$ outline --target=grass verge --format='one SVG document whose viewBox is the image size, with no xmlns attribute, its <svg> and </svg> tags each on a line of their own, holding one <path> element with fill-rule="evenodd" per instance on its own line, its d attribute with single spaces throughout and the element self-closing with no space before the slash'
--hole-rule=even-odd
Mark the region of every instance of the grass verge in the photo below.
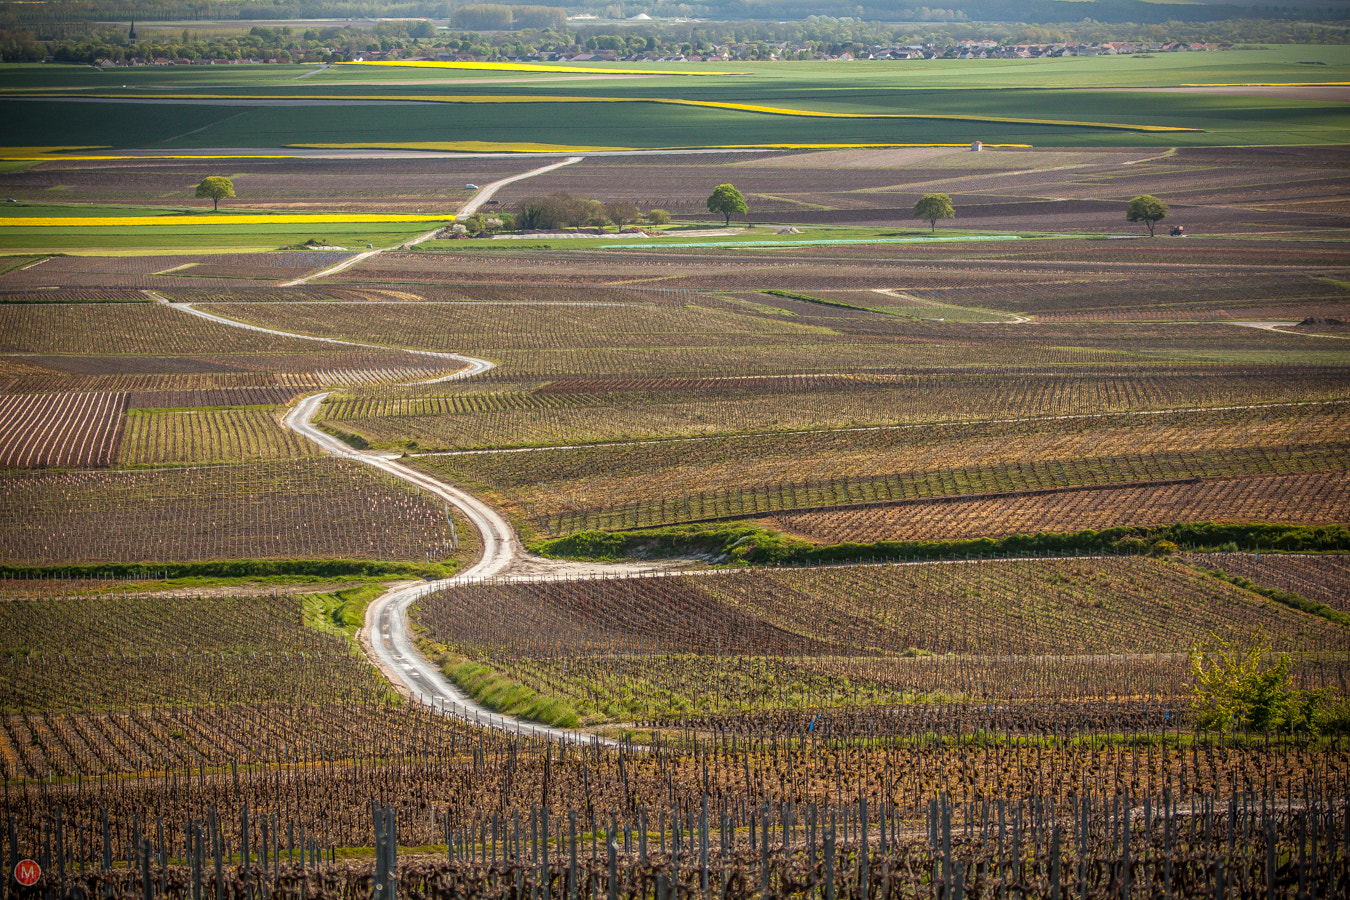
<svg viewBox="0 0 1350 900">
<path fill-rule="evenodd" d="M 1209 552 L 1232 546 L 1269 552 L 1350 552 L 1350 528 L 1341 525 L 1316 527 L 1258 524 L 1199 523 L 1154 527 L 1125 526 L 1099 531 L 1047 532 L 953 541 L 885 541 L 816 545 L 756 524 L 691 525 L 626 532 L 583 532 L 561 538 L 532 541 L 529 548 L 542 555 L 559 558 L 592 559 L 703 557 L 719 564 L 748 565 L 813 565 L 880 560 L 921 560 L 1096 553 L 1144 554 L 1169 552 L 1178 548 Z"/>
<path fill-rule="evenodd" d="M 324 593 L 306 594 L 301 597 L 305 625 L 320 631 L 342 636 L 354 642 L 357 633 L 364 623 L 366 609 L 369 603 L 385 592 L 386 586 L 380 583 L 368 583 Z"/>
<path fill-rule="evenodd" d="M 532 690 L 480 663 L 465 661 L 458 664 L 448 664 L 442 669 L 450 679 L 480 704 L 498 713 L 563 728 L 574 728 L 580 724 L 580 717 L 572 707 L 561 699 L 542 697 Z"/>
</svg>

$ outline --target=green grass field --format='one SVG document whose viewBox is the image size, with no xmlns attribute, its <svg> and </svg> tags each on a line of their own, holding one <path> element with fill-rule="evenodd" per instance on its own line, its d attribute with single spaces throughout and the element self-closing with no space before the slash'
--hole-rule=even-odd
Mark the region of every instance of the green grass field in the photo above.
<svg viewBox="0 0 1350 900">
<path fill-rule="evenodd" d="M 1276 85 L 1350 82 L 1350 48 L 1283 46 L 1260 50 L 1037 60 L 950 60 L 862 63 L 765 63 L 653 65 L 653 77 L 590 78 L 583 74 L 549 80 L 535 72 L 342 65 L 296 81 L 310 67 L 288 66 L 142 68 L 100 73 L 90 67 L 17 65 L 0 66 L 0 111 L 8 125 L 4 142 L 11 147 L 103 146 L 171 150 L 332 143 L 378 146 L 417 141 L 649 148 L 776 144 L 1003 142 L 1053 146 L 1204 146 L 1343 143 L 1350 132 L 1350 109 L 1333 97 L 1296 98 L 1188 92 L 1131 92 L 1135 88 L 1230 84 Z M 748 105 L 839 115 L 914 116 L 919 118 L 827 118 L 671 104 L 657 100 Z M 1142 125 L 1200 130 L 1154 133 L 1129 130 Z M 80 97 L 79 115 L 54 115 Z M 677 77 L 693 71 L 708 77 Z"/>
</svg>

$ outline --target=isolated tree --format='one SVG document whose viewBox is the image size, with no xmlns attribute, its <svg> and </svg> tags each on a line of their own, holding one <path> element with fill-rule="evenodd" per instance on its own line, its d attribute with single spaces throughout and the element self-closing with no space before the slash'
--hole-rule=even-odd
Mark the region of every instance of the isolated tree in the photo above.
<svg viewBox="0 0 1350 900">
<path fill-rule="evenodd" d="M 1260 628 L 1245 640 L 1227 641 L 1211 633 L 1211 641 L 1190 647 L 1192 705 L 1203 727 L 1226 731 L 1238 728 L 1247 728 L 1258 731 L 1286 731 L 1312 729 L 1326 692 L 1295 689 L 1291 684 L 1290 659 L 1286 653 L 1272 659 L 1270 643 Z"/>
<path fill-rule="evenodd" d="M 1141 195 L 1133 198 L 1129 203 L 1127 211 L 1127 221 L 1132 223 L 1139 222 L 1144 222 L 1148 228 L 1151 237 L 1154 236 L 1156 223 L 1167 217 L 1168 207 L 1156 197 L 1149 195 Z"/>
<path fill-rule="evenodd" d="M 709 211 L 725 215 L 725 225 L 729 226 L 731 214 L 748 214 L 748 206 L 744 197 L 735 187 L 730 184 L 717 185 L 707 201 L 707 207 Z"/>
<path fill-rule="evenodd" d="M 605 213 L 608 218 L 615 226 L 617 231 L 622 231 L 625 225 L 637 222 L 641 216 L 641 211 L 637 205 L 631 201 L 621 200 L 606 204 Z"/>
<path fill-rule="evenodd" d="M 936 223 L 939 219 L 948 219 L 955 218 L 955 211 L 950 196 L 944 193 L 930 193 L 922 196 L 916 203 L 914 207 L 914 216 L 920 219 L 930 221 L 930 230 L 935 231 Z"/>
<path fill-rule="evenodd" d="M 232 182 L 228 177 L 220 176 L 210 176 L 205 178 L 197 185 L 195 193 L 197 199 L 213 199 L 213 211 L 218 210 L 218 204 L 221 199 L 236 197 Z"/>
<path fill-rule="evenodd" d="M 648 211 L 645 216 L 646 220 L 651 224 L 657 226 L 668 225 L 671 220 L 671 216 L 669 212 L 663 209 L 656 208 Z"/>
</svg>

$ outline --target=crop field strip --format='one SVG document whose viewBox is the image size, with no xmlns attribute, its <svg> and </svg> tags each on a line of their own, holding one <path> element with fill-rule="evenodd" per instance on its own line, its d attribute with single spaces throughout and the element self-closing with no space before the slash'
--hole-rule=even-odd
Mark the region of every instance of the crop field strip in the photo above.
<svg viewBox="0 0 1350 900">
<path fill-rule="evenodd" d="M 307 383 L 322 383 L 328 377 L 339 383 L 376 383 L 404 378 L 425 378 L 428 374 L 446 371 L 444 362 L 394 349 L 355 348 L 346 350 L 315 350 L 311 342 L 306 350 L 293 352 L 215 353 L 198 353 L 191 355 L 26 355 L 16 358 L 28 366 L 39 366 L 55 373 L 81 376 L 146 375 L 210 375 L 227 376 L 255 372 L 268 374 L 274 382 L 307 377 Z"/>
<path fill-rule="evenodd" d="M 537 350 L 583 346 L 589 349 L 622 348 L 633 346 L 707 346 L 712 335 L 753 344 L 778 343 L 789 337 L 801 338 L 819 333 L 818 329 L 762 320 L 707 308 L 676 308 L 644 306 L 513 306 L 508 317 L 495 305 L 466 303 L 440 307 L 443 317 L 434 333 L 425 329 L 426 310 L 419 304 L 325 307 L 312 308 L 305 304 L 212 304 L 207 309 L 220 315 L 279 330 L 304 331 L 318 336 L 370 341 L 384 345 L 430 350 L 473 353 L 482 347 L 502 346 L 518 349 Z"/>
<path fill-rule="evenodd" d="M 1350 522 L 1350 472 L 1215 478 L 1167 482 L 1152 485 L 1073 488 L 1026 494 L 992 494 L 977 498 L 958 496 L 929 501 L 917 500 L 885 506 L 855 505 L 851 508 L 773 514 L 762 521 L 788 534 L 819 543 L 864 542 L 883 540 L 920 541 L 1106 529 L 1119 526 L 1153 526 L 1192 522 L 1259 522 L 1316 525 Z"/>
<path fill-rule="evenodd" d="M 118 452 L 121 422 L 129 402 L 125 392 L 0 395 L 0 468 L 94 467 L 111 465 Z"/>
<path fill-rule="evenodd" d="M 1157 414 L 897 427 L 779 434 L 722 435 L 705 439 L 542 449 L 525 453 L 482 453 L 419 457 L 418 466 L 492 491 L 516 515 L 548 534 L 601 528 L 631 528 L 670 522 L 758 515 L 788 509 L 1005 492 L 1267 474 L 1339 472 L 1346 468 L 1341 404 L 1316 407 L 1275 407 L 1219 412 L 1190 411 Z"/>
<path fill-rule="evenodd" d="M 327 211 L 335 201 L 349 204 L 365 196 L 371 199 L 396 197 L 404 192 L 457 205 L 473 193 L 463 188 L 463 182 L 486 182 L 521 172 L 525 166 L 511 159 L 476 158 L 386 159 L 373 168 L 367 160 L 312 159 L 255 159 L 247 162 L 248 171 L 234 176 L 239 186 L 246 188 L 250 206 L 266 207 L 270 203 L 295 203 L 308 199 Z M 61 185 L 63 199 L 90 202 L 163 202 L 165 181 L 173 178 L 191 185 L 201 178 L 199 161 L 145 159 L 130 167 L 111 168 L 102 160 L 67 160 L 57 157 L 23 173 L 0 173 L 0 189 L 20 198 L 15 191 L 28 190 L 38 194 Z M 330 178 L 341 178 L 349 187 L 341 198 L 320 190 L 313 182 L 329 183 Z"/>
<path fill-rule="evenodd" d="M 104 355 L 193 355 L 208 347 L 213 354 L 314 353 L 314 343 L 219 325 L 155 304 L 94 304 L 18 305 L 0 305 L 0 352 L 13 353 Z"/>
<path fill-rule="evenodd" d="M 695 709 L 704 713 L 861 704 L 889 705 L 942 692 L 954 698 L 1009 700 L 1017 697 L 1090 698 L 1124 687 L 1110 669 L 1139 655 L 1161 654 L 1137 669 L 1171 673 L 1167 696 L 1183 696 L 1188 646 L 1210 634 L 1243 636 L 1260 623 L 1275 645 L 1304 653 L 1343 652 L 1350 644 L 1345 628 L 1298 612 L 1172 562 L 1130 557 L 1057 560 L 1010 560 L 718 573 L 555 582 L 497 582 L 448 588 L 418 602 L 416 617 L 451 654 L 485 663 L 535 691 L 569 700 L 585 718 L 647 720 Z M 1007 674 L 1015 661 L 1024 679 L 976 681 L 970 676 Z M 1314 658 L 1307 670 L 1334 679 L 1345 663 L 1319 668 Z"/>
<path fill-rule="evenodd" d="M 902 503 L 918 500 L 965 499 L 991 500 L 1005 494 L 1014 496 L 1068 494 L 1070 503 L 1081 500 L 1081 488 L 1097 488 L 1112 485 L 1147 490 L 1184 483 L 1272 474 L 1341 472 L 1350 467 L 1350 445 L 1319 445 L 1311 447 L 1269 447 L 1222 452 L 1166 453 L 1051 460 L 871 476 L 849 476 L 749 485 L 719 492 L 706 491 L 603 506 L 560 508 L 563 498 L 550 498 L 552 508 L 530 505 L 528 522 L 546 536 L 560 536 L 584 531 L 641 529 L 671 524 L 758 518 L 770 513 L 789 514 L 802 510 Z M 1325 485 L 1332 494 L 1339 495 L 1340 486 L 1294 478 L 1260 486 L 1278 493 Z M 1305 513 L 1315 523 L 1343 509 L 1338 495 L 1323 499 L 1326 507 Z M 1267 498 L 1257 495 L 1238 507 L 1249 511 Z M 1156 509 L 1139 515 L 1144 519 L 1167 515 Z M 1286 515 L 1295 515 L 1290 499 L 1281 504 Z M 1149 524 L 1146 520 L 1110 524 Z M 1213 503 L 1214 509 L 1226 509 L 1219 501 Z M 1222 489 L 1208 485 L 1215 494 Z M 918 511 L 906 509 L 899 516 Z"/>
<path fill-rule="evenodd" d="M 422 380 L 444 372 L 444 367 L 421 356 L 394 351 L 361 350 L 340 352 L 269 353 L 165 357 L 105 356 L 36 356 L 8 357 L 20 363 L 18 371 L 0 384 L 0 468 L 80 467 L 195 462 L 228 462 L 313 455 L 309 446 L 275 422 L 277 415 L 246 409 L 181 410 L 157 415 L 145 411 L 190 406 L 270 406 L 287 403 L 298 394 L 325 385 L 344 386 Z M 130 442 L 118 452 L 124 435 Z M 126 417 L 129 408 L 142 411 Z"/>
<path fill-rule="evenodd" d="M 302 598 L 294 595 L 246 596 L 219 595 L 176 597 L 119 593 L 6 597 L 0 622 L 0 664 L 6 671 L 0 701 L 5 710 L 38 709 L 67 712 L 143 709 L 158 706 L 208 706 L 271 701 L 284 691 L 287 697 L 304 704 L 335 699 L 371 700 L 385 696 L 387 689 L 369 664 L 343 639 L 311 628 L 302 621 Z"/>
<path fill-rule="evenodd" d="M 1248 579 L 1261 587 L 1289 592 L 1344 612 L 1350 612 L 1350 564 L 1346 557 L 1337 555 L 1311 556 L 1284 554 L 1267 555 L 1231 553 L 1213 553 L 1209 554 L 1189 554 L 1186 559 L 1196 565 L 1219 570 L 1230 575 Z"/>
<path fill-rule="evenodd" d="M 302 625 L 301 596 L 192 596 L 172 599 L 161 596 L 47 594 L 34 598 L 8 597 L 0 617 L 0 670 L 4 671 L 0 736 L 0 759 L 9 778 L 117 774 L 284 762 L 302 750 L 310 760 L 348 758 L 365 753 L 367 729 L 378 716 L 391 717 L 420 728 L 422 735 L 451 739 L 468 727 L 447 717 L 428 720 L 404 707 L 391 707 L 387 686 L 347 640 Z M 398 741 L 402 750 L 410 749 L 410 733 Z"/>
<path fill-rule="evenodd" d="M 998 322 L 1017 312 L 1047 324 L 1086 322 L 1226 321 L 1249 319 L 1300 319 L 1307 315 L 1339 316 L 1348 297 L 1342 281 L 1325 275 L 1297 275 L 1263 272 L 1246 277 L 1214 272 L 1195 273 L 1189 276 L 1141 277 L 1141 273 L 1119 269 L 1093 272 L 1026 273 L 1015 279 L 999 279 L 996 274 L 975 269 L 919 272 L 887 270 L 868 276 L 839 268 L 838 272 L 815 280 L 803 272 L 791 272 L 791 283 L 815 296 L 861 308 L 853 310 L 756 295 L 752 289 L 735 294 L 742 303 L 728 307 L 739 312 L 773 313 L 788 310 L 800 324 L 826 325 L 846 316 L 866 323 L 869 330 L 893 331 L 906 319 L 960 319 L 965 309 L 973 309 L 978 320 Z M 783 271 L 760 275 L 740 273 L 722 284 L 725 289 L 731 281 L 754 278 L 755 289 L 783 278 Z M 696 299 L 700 306 L 726 306 L 726 300 L 706 296 Z M 533 289 L 537 299 L 560 291 L 550 284 Z M 420 282 L 403 285 L 408 289 L 429 292 L 431 284 Z M 669 276 L 659 283 L 674 287 L 680 284 L 679 276 Z M 876 293 L 882 287 L 900 296 Z M 892 317 L 888 323 L 878 313 Z"/>
<path fill-rule="evenodd" d="M 990 340 L 1005 349 L 1008 365 L 1050 365 L 1198 361 L 1271 362 L 1302 352 L 1304 363 L 1331 363 L 1340 348 L 1316 336 L 1277 335 L 1210 324 L 1136 324 L 1127 330 L 1107 324 L 1075 323 L 1044 330 L 1016 325 L 917 322 L 876 314 L 867 320 L 850 320 L 842 334 L 840 318 L 795 319 L 725 310 L 726 301 L 675 309 L 581 306 L 520 306 L 509 317 L 488 303 L 454 305 L 440 329 L 429 333 L 422 325 L 418 304 L 327 307 L 321 322 L 304 304 L 214 304 L 209 308 L 223 315 L 278 330 L 314 330 L 325 336 L 430 350 L 450 349 L 496 360 L 503 370 L 498 376 L 544 381 L 559 375 L 648 372 L 675 375 L 770 374 L 858 369 L 872 371 L 889 366 L 987 365 Z M 820 345 L 830 346 L 830 355 L 820 354 Z"/>
<path fill-rule="evenodd" d="M 397 446 L 398 436 L 414 432 L 421 448 L 446 450 L 500 446 L 542 446 L 734 433 L 812 431 L 905 423 L 1100 415 L 1139 413 L 1193 406 L 1203 415 L 1205 407 L 1247 405 L 1254 400 L 1275 404 L 1344 396 L 1345 373 L 1335 367 L 1172 367 L 1105 374 L 1089 370 L 1055 369 L 972 372 L 963 368 L 906 373 L 808 374 L 711 377 L 573 376 L 538 382 L 507 382 L 494 373 L 471 384 L 345 391 L 325 404 L 323 417 L 372 440 Z"/>
<path fill-rule="evenodd" d="M 328 458 L 271 461 L 242 465 L 132 471 L 13 474 L 0 477 L 0 562 L 42 566 L 65 563 L 197 561 L 220 559 L 425 559 L 430 552 L 440 559 L 451 541 L 444 509 L 394 477 L 371 473 L 357 463 Z"/>
<path fill-rule="evenodd" d="M 257 405 L 283 405 L 296 395 L 317 389 L 322 385 L 313 375 L 280 373 L 269 371 L 190 371 L 194 368 L 210 368 L 193 363 L 182 366 L 187 372 L 156 372 L 162 359 L 105 357 L 100 361 L 104 370 L 102 374 L 73 374 L 54 367 L 32 365 L 7 377 L 0 376 L 0 391 L 6 394 L 99 391 L 126 392 L 132 408 Z M 1 366 L 16 357 L 0 357 Z"/>
<path fill-rule="evenodd" d="M 286 410 L 276 407 L 242 407 L 226 409 L 148 409 L 131 411 L 127 416 L 117 463 L 124 466 L 176 464 L 241 463 L 275 459 L 291 459 L 320 455 L 317 448 L 280 424 L 279 420 Z"/>
</svg>

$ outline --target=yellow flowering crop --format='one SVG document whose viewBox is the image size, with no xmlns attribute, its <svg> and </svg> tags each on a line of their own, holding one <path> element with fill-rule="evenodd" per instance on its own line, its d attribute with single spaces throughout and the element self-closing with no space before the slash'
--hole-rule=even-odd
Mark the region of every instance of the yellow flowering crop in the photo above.
<svg viewBox="0 0 1350 900">
<path fill-rule="evenodd" d="M 739 72 L 711 72 L 632 69 L 598 68 L 560 64 L 546 64 L 438 61 L 373 60 L 367 61 L 342 63 L 338 65 L 367 66 L 388 66 L 421 68 L 507 71 L 536 73 L 545 72 L 549 73 L 616 74 L 658 76 L 672 75 L 676 76 L 743 75 L 749 73 Z"/>
<path fill-rule="evenodd" d="M 267 215 L 245 214 L 211 215 L 192 215 L 80 217 L 0 217 L 0 227 L 92 227 L 253 225 L 396 223 L 441 222 L 454 220 L 454 215 L 354 214 L 289 214 Z"/>
<path fill-rule="evenodd" d="M 1256 83 L 1248 82 L 1246 83 L 1183 83 L 1180 87 L 1333 87 L 1350 86 L 1350 82 L 1295 82 L 1273 83 Z"/>
</svg>

